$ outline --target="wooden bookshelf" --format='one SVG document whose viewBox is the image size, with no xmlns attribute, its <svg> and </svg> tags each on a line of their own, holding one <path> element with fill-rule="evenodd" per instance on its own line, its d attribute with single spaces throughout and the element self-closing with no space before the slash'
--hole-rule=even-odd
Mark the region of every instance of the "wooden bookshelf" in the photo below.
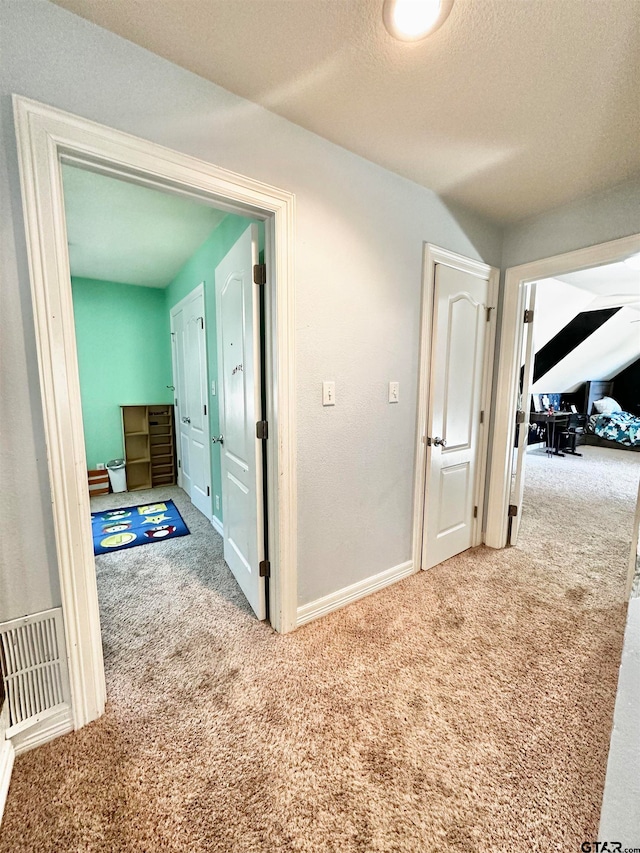
<svg viewBox="0 0 640 853">
<path fill-rule="evenodd" d="M 150 442 L 151 477 L 153 486 L 174 484 L 176 480 L 176 464 L 174 414 L 174 408 L 172 404 L 161 404 L 148 407 L 148 414 Z"/>
<path fill-rule="evenodd" d="M 161 485 L 170 485 L 176 482 L 174 411 L 172 403 L 140 406 L 122 406 L 122 416 L 127 485 L 129 491 L 145 489 Z"/>
</svg>

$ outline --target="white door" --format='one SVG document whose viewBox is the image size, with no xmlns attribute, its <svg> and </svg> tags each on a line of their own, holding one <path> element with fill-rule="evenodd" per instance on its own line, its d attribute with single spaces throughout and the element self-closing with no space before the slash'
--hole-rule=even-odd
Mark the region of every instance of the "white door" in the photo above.
<svg viewBox="0 0 640 853">
<path fill-rule="evenodd" d="M 521 368 L 522 381 L 517 408 L 520 422 L 516 427 L 518 436 L 518 445 L 514 452 L 516 459 L 512 475 L 510 504 L 516 507 L 516 515 L 511 517 L 509 544 L 515 545 L 517 540 L 521 518 L 525 475 L 526 454 L 528 443 L 529 426 L 531 406 L 531 389 L 535 357 L 534 338 L 534 327 L 533 322 L 523 323 L 523 339 L 522 343 L 523 363 Z M 536 289 L 536 282 L 525 285 L 524 301 L 526 310 L 530 311 L 533 319 L 534 312 Z"/>
<path fill-rule="evenodd" d="M 258 226 L 252 225 L 242 235 L 218 266 L 215 273 L 218 356 L 218 382 L 222 443 L 219 443 L 221 459 L 224 545 L 225 559 L 248 601 L 259 619 L 266 618 L 265 583 L 258 570 L 264 556 L 262 440 L 257 438 L 256 425 L 261 418 L 261 391 L 259 297 L 253 279 L 253 266 L 258 263 Z"/>
<path fill-rule="evenodd" d="M 484 455 L 486 444 L 486 419 L 481 416 L 487 357 L 486 348 L 490 286 L 488 279 L 442 264 L 435 264 L 434 304 L 425 506 L 425 520 L 423 530 L 422 567 L 429 568 L 480 542 L 481 518 L 476 509 L 480 503 L 480 472 L 484 470 Z"/>
<path fill-rule="evenodd" d="M 186 491 L 192 502 L 207 518 L 211 520 L 211 474 L 209 440 L 208 381 L 206 354 L 206 328 L 203 285 L 199 285 L 196 289 L 171 310 L 171 325 L 173 345 L 174 378 L 178 432 L 179 485 Z"/>
</svg>

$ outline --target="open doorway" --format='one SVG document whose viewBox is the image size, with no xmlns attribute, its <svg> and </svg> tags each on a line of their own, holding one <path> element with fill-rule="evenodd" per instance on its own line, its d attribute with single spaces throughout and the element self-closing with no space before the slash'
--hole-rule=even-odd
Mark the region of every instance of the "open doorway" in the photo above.
<svg viewBox="0 0 640 853">
<path fill-rule="evenodd" d="M 616 262 L 526 283 L 526 309 L 517 397 L 518 412 L 515 438 L 510 505 L 516 510 L 510 517 L 509 542 L 515 545 L 518 535 L 526 471 L 538 457 L 576 460 L 575 469 L 588 472 L 587 459 L 616 457 L 589 449 L 595 447 L 621 452 L 640 450 L 640 399 L 637 394 L 640 365 L 640 273 L 632 260 Z"/>
<path fill-rule="evenodd" d="M 253 308 L 259 320 L 260 304 L 251 273 L 264 253 L 264 225 L 198 202 L 65 164 L 62 170 L 88 475 L 95 497 L 111 490 L 130 502 L 138 495 L 142 506 L 165 507 L 135 525 L 131 515 L 115 517 L 124 508 L 111 506 L 104 519 L 93 513 L 94 545 L 100 560 L 144 544 L 166 542 L 185 531 L 178 514 L 173 520 L 165 492 L 176 483 L 223 538 L 223 505 L 227 503 L 231 528 L 243 530 L 243 539 L 226 537 L 225 550 L 234 555 L 239 547 L 248 565 L 259 565 L 265 554 L 246 555 L 249 542 L 263 542 L 263 518 L 268 510 L 261 489 L 253 488 L 254 507 L 225 499 L 231 479 L 221 477 L 221 423 L 231 424 L 224 410 L 225 395 L 262 401 L 260 322 L 253 323 Z M 249 310 L 236 299 L 227 307 L 224 328 L 216 300 L 216 280 L 231 252 L 239 252 L 228 287 L 239 286 Z M 235 361 L 255 358 L 258 370 L 233 368 L 229 379 L 217 354 L 227 338 Z M 260 578 L 247 589 L 256 615 L 265 619 L 265 578 Z M 246 480 L 262 481 L 261 444 L 243 464 Z M 261 421 L 263 412 L 254 405 L 248 419 Z M 240 352 L 247 341 L 250 352 Z"/>
<path fill-rule="evenodd" d="M 255 423 L 263 421 L 264 373 L 261 368 L 261 304 L 253 273 L 264 256 L 264 224 L 190 199 L 63 163 L 62 175 L 93 540 L 108 697 L 124 697 L 134 689 L 138 671 L 126 667 L 141 655 L 140 642 L 173 644 L 184 653 L 183 637 L 203 613 L 203 630 L 222 619 L 223 603 L 267 620 L 268 580 L 259 570 L 266 558 L 264 533 L 268 509 L 263 483 L 262 440 L 256 436 Z M 242 473 L 226 477 L 222 431 Z M 186 597 L 198 605 L 190 614 L 175 615 L 175 602 Z M 244 502 L 229 494 L 242 475 Z"/>
<path fill-rule="evenodd" d="M 631 262 L 616 262 L 543 279 L 525 285 L 527 305 L 522 346 L 510 506 L 515 508 L 516 515 L 510 516 L 509 541 L 514 545 L 518 539 L 527 471 L 536 470 L 537 459 L 575 460 L 564 475 L 580 480 L 574 485 L 587 500 L 589 493 L 594 501 L 607 492 L 607 470 L 612 494 L 619 477 L 613 470 L 630 458 L 627 453 L 640 450 L 640 271 Z M 611 462 L 591 484 L 593 469 L 588 462 Z M 556 473 L 542 466 L 547 474 L 549 487 Z M 632 487 L 628 503 L 636 503 Z"/>
<path fill-rule="evenodd" d="M 536 282 L 620 262 L 628 262 L 640 254 L 640 234 L 507 269 L 502 300 L 500 330 L 500 348 L 497 367 L 496 391 L 492 414 L 493 428 L 489 482 L 486 542 L 490 547 L 501 548 L 508 544 L 510 531 L 521 509 L 521 497 L 524 481 L 517 478 L 516 462 L 527 447 L 519 443 L 519 454 L 513 450 L 517 447 L 516 434 L 528 417 L 533 364 L 533 337 L 529 335 L 531 314 L 532 285 Z M 528 351 L 530 370 L 522 372 L 524 351 Z M 554 389 L 544 389 L 546 395 Z"/>
<path fill-rule="evenodd" d="M 510 518 L 509 542 L 512 546 L 549 553 L 551 562 L 573 568 L 571 594 L 613 601 L 623 598 L 629 587 L 628 569 L 640 471 L 640 302 L 640 270 L 622 261 L 538 280 L 527 285 L 527 309 L 518 392 L 518 421 L 515 438 L 511 499 L 518 512 Z"/>
<path fill-rule="evenodd" d="M 63 198 L 62 167 L 70 165 L 184 198 L 190 198 L 231 213 L 263 221 L 265 230 L 265 268 L 259 279 L 268 283 L 264 297 L 264 403 L 272 441 L 265 441 L 264 465 L 269 516 L 264 538 L 271 545 L 271 623 L 278 631 L 290 631 L 296 624 L 295 540 L 296 536 L 292 366 L 293 362 L 292 259 L 293 200 L 290 194 L 130 136 L 16 97 L 16 121 L 36 328 L 62 605 L 61 613 L 69 672 L 69 694 L 56 710 L 56 721 L 39 729 L 32 746 L 91 721 L 104 712 L 105 686 L 91 531 L 78 364 L 75 343 L 74 316 Z"/>
</svg>

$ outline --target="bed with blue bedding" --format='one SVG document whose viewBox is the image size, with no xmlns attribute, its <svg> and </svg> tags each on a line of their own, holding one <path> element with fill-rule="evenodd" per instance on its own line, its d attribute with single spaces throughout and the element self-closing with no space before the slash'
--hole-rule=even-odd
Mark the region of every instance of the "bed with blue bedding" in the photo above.
<svg viewBox="0 0 640 853">
<path fill-rule="evenodd" d="M 589 419 L 588 431 L 601 438 L 629 447 L 640 447 L 640 418 L 624 411 L 591 415 Z"/>
<path fill-rule="evenodd" d="M 609 396 L 613 393 L 613 381 L 609 380 L 587 382 L 585 389 L 585 406 L 584 410 L 588 415 L 585 433 L 585 443 L 620 449 L 640 451 L 640 417 L 622 409 L 615 399 Z M 602 405 L 606 403 L 611 405 Z"/>
</svg>

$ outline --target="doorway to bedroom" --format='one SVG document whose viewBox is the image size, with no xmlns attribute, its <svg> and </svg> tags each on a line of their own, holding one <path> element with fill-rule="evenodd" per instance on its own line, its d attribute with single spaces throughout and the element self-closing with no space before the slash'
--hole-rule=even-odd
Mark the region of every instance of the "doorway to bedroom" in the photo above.
<svg viewBox="0 0 640 853">
<path fill-rule="evenodd" d="M 528 550 L 540 548 L 551 566 L 561 564 L 574 567 L 566 594 L 602 603 L 620 601 L 630 586 L 629 566 L 640 471 L 640 339 L 640 272 L 633 257 L 628 264 L 622 261 L 537 280 L 526 285 L 526 310 L 518 381 L 517 418 L 510 503 L 518 508 L 510 520 L 510 545 Z"/>
<path fill-rule="evenodd" d="M 265 579 L 260 578 L 261 590 L 245 582 L 242 560 L 258 563 L 263 557 L 264 525 L 257 512 L 263 509 L 262 458 L 254 447 L 251 459 L 243 458 L 243 472 L 253 507 L 229 494 L 222 435 L 238 454 L 237 420 L 264 418 L 254 403 L 262 400 L 260 304 L 252 274 L 264 254 L 264 224 L 193 200 L 65 164 L 62 171 L 92 528 L 108 697 L 125 701 L 137 682 L 140 663 L 150 654 L 161 669 L 165 655 L 158 655 L 156 639 L 162 634 L 169 647 L 182 648 L 186 620 L 209 634 L 212 644 L 227 607 L 266 618 Z M 241 367 L 227 377 L 228 349 Z M 189 617 L 174 605 L 180 600 L 193 603 Z M 250 412 L 237 406 L 237 397 L 253 402 Z"/>
<path fill-rule="evenodd" d="M 295 348 L 293 270 L 294 197 L 291 193 L 151 142 L 14 95 L 14 109 L 39 368 L 60 595 L 69 682 L 67 700 L 53 722 L 38 729 L 41 741 L 81 727 L 104 714 L 106 694 L 102 641 L 91 533 L 81 398 L 63 188 L 62 165 L 69 165 L 200 202 L 230 213 L 252 217 L 265 224 L 265 265 L 257 280 L 268 285 L 261 290 L 260 303 L 265 308 L 261 330 L 264 403 L 269 429 L 262 428 L 263 458 L 265 473 L 263 496 L 269 507 L 264 542 L 269 548 L 265 572 L 256 566 L 255 576 L 268 577 L 270 592 L 270 621 L 277 632 L 291 631 L 296 623 L 296 542 L 297 520 L 295 468 L 295 391 L 293 364 Z M 189 625 L 182 622 L 181 642 L 182 654 Z"/>
</svg>

